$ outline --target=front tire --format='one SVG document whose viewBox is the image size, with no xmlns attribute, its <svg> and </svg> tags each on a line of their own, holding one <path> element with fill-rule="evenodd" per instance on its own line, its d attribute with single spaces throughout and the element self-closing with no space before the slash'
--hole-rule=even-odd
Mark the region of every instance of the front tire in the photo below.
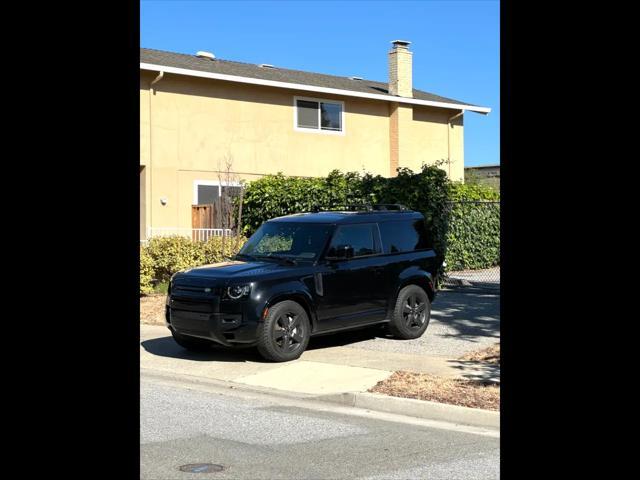
<svg viewBox="0 0 640 480">
<path fill-rule="evenodd" d="M 171 332 L 173 337 L 177 344 L 186 349 L 190 351 L 197 352 L 202 352 L 209 351 L 213 344 L 213 342 L 203 339 L 192 337 L 182 335 L 176 332 L 172 328 Z"/>
<path fill-rule="evenodd" d="M 400 290 L 397 298 L 392 320 L 389 324 L 389 329 L 396 338 L 403 339 L 413 339 L 418 338 L 423 335 L 429 325 L 431 307 L 429 298 L 426 292 L 420 287 L 416 285 L 408 285 Z"/>
<path fill-rule="evenodd" d="M 259 336 L 257 348 L 262 357 L 269 361 L 280 362 L 290 361 L 299 358 L 306 348 L 310 337 L 310 323 L 304 308 L 296 302 L 288 300 L 278 303 L 270 308 Z"/>
</svg>

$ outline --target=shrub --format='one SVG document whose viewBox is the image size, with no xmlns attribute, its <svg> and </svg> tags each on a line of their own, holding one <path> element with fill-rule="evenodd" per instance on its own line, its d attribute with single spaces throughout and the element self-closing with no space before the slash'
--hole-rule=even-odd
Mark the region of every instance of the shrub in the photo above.
<svg viewBox="0 0 640 480">
<path fill-rule="evenodd" d="M 232 257 L 239 250 L 246 240 L 242 237 L 234 238 L 211 237 L 207 242 L 192 242 L 189 238 L 177 236 L 150 238 L 146 246 L 141 246 L 140 275 L 140 294 L 149 293 L 153 290 L 152 279 L 160 283 L 168 281 L 171 275 L 183 269 L 196 266 L 224 261 Z"/>
<path fill-rule="evenodd" d="M 360 203 L 364 201 L 360 193 L 361 179 L 357 173 L 351 173 L 343 174 L 336 170 L 332 172 L 325 178 L 308 178 L 286 177 L 280 173 L 276 175 L 268 175 L 257 180 L 249 183 L 244 193 L 242 214 L 243 232 L 250 235 L 266 220 L 280 216 L 312 210 L 315 206 L 324 207 L 333 207 L 350 203 Z"/>
<path fill-rule="evenodd" d="M 312 210 L 315 205 L 322 208 L 331 208 L 348 204 L 377 203 L 401 203 L 412 209 L 422 212 L 425 216 L 427 226 L 433 235 L 435 250 L 441 253 L 445 251 L 446 223 L 444 214 L 449 194 L 450 183 L 444 171 L 436 165 L 422 166 L 422 171 L 415 173 L 407 168 L 400 168 L 396 177 L 389 178 L 367 174 L 362 176 L 354 171 L 343 174 L 336 170 L 331 172 L 326 178 L 306 178 L 286 177 L 281 174 L 268 176 L 249 183 L 244 193 L 243 210 L 243 231 L 250 236 L 265 220 L 279 216 Z"/>
<path fill-rule="evenodd" d="M 153 261 L 155 278 L 161 282 L 167 280 L 174 273 L 182 269 L 199 265 L 206 263 L 205 262 L 204 250 L 198 242 L 192 242 L 189 238 L 178 236 L 171 236 L 169 237 L 160 237 L 152 238 L 148 241 L 147 250 Z"/>
<path fill-rule="evenodd" d="M 449 198 L 451 202 L 447 218 L 448 231 L 447 229 L 446 271 L 489 268 L 500 264 L 500 215 L 499 192 L 489 186 L 482 184 L 472 184 L 452 183 L 449 187 Z"/>
<path fill-rule="evenodd" d="M 152 282 L 153 278 L 153 259 L 149 254 L 146 247 L 142 246 L 140 248 L 140 294 L 150 294 L 153 290 L 153 286 Z"/>
<path fill-rule="evenodd" d="M 480 201 L 484 200 L 489 201 L 499 201 L 501 195 L 493 187 L 483 184 L 475 184 L 454 182 L 449 185 L 449 201 Z"/>
<path fill-rule="evenodd" d="M 490 268 L 500 264 L 500 203 L 487 202 L 477 203 L 467 203 L 461 202 L 452 204 L 448 223 L 446 261 L 446 271 Z"/>
</svg>

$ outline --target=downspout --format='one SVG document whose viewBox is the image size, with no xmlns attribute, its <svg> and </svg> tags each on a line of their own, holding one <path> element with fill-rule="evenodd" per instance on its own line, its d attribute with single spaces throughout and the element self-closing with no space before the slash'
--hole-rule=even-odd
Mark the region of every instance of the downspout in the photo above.
<svg viewBox="0 0 640 480">
<path fill-rule="evenodd" d="M 149 217 L 147 231 L 147 239 L 150 235 L 151 224 L 153 217 L 153 199 L 152 194 L 153 184 L 152 180 L 153 174 L 152 137 L 152 112 L 151 107 L 152 103 L 151 101 L 152 95 L 155 95 L 154 84 L 158 83 L 164 77 L 164 71 L 160 71 L 154 80 L 150 83 L 149 92 L 149 104 L 148 108 L 149 112 L 149 179 Z"/>
<path fill-rule="evenodd" d="M 450 128 L 453 128 L 453 125 L 451 123 L 453 120 L 464 114 L 464 110 L 461 110 L 461 111 L 449 118 L 448 117 L 447 124 L 447 137 L 448 155 L 447 159 L 448 163 L 448 173 L 449 179 L 451 178 L 450 165 L 451 167 L 450 148 Z"/>
</svg>

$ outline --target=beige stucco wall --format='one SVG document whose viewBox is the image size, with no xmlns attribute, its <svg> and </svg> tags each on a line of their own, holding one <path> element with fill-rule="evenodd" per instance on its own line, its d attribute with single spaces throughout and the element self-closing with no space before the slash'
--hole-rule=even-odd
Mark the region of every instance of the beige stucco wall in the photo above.
<svg viewBox="0 0 640 480">
<path fill-rule="evenodd" d="M 441 160 L 445 161 L 443 168 L 452 180 L 459 181 L 464 181 L 463 121 L 462 116 L 453 119 L 449 127 L 447 121 L 460 111 L 445 109 L 439 109 L 417 106 L 411 108 L 404 107 L 404 116 L 401 122 L 400 159 L 400 166 L 405 166 L 418 172 L 423 164 L 433 164 Z M 446 161 L 450 158 L 450 162 Z"/>
<path fill-rule="evenodd" d="M 238 179 L 251 180 L 279 172 L 289 175 L 306 176 L 324 176 L 332 170 L 367 172 L 390 176 L 390 110 L 388 102 L 321 94 L 316 97 L 343 101 L 345 105 L 344 136 L 294 130 L 294 96 L 311 97 L 315 95 L 305 92 L 167 74 L 154 87 L 154 93 L 149 93 L 149 83 L 156 77 L 156 72 L 141 72 L 140 89 L 140 164 L 146 166 L 146 226 L 190 228 L 194 180 L 219 180 L 218 170 L 224 169 L 225 158 L 231 158 Z M 431 162 L 447 156 L 446 125 L 438 122 L 456 112 L 418 107 L 402 106 L 400 116 L 399 165 L 419 170 L 422 162 Z M 451 137 L 456 155 L 460 156 L 460 177 L 463 178 L 461 125 Z M 162 197 L 167 199 L 166 206 L 160 203 Z M 452 165 L 452 178 L 458 175 Z"/>
</svg>

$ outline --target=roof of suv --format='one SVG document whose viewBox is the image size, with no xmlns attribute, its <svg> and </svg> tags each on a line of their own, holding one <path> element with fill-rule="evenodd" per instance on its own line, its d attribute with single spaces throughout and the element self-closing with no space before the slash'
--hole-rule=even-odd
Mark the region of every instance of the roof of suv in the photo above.
<svg viewBox="0 0 640 480">
<path fill-rule="evenodd" d="M 416 218 L 421 219 L 425 217 L 419 212 L 409 210 L 405 211 L 375 211 L 371 212 L 355 211 L 333 211 L 306 213 L 301 213 L 278 217 L 270 220 L 268 222 L 290 222 L 313 223 L 338 224 L 366 223 L 373 222 L 381 222 Z"/>
</svg>

